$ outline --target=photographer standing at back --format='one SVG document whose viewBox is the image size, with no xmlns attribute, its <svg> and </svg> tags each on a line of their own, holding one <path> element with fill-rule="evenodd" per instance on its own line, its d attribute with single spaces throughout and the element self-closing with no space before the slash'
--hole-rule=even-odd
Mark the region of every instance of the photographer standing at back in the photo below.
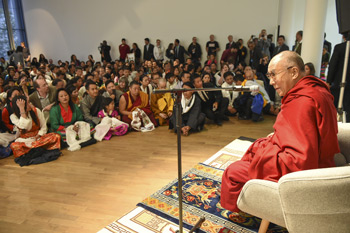
<svg viewBox="0 0 350 233">
<path fill-rule="evenodd" d="M 101 61 L 111 62 L 112 58 L 111 60 L 110 52 L 111 48 L 108 44 L 107 46 L 107 42 L 105 39 L 100 45 L 98 48 L 100 52 L 101 56 Z"/>
<path fill-rule="evenodd" d="M 259 35 L 258 45 L 261 49 L 263 54 L 264 54 L 268 55 L 269 59 L 271 58 L 270 54 L 270 50 L 271 40 L 267 38 L 267 34 L 266 29 L 262 29 L 261 33 Z"/>
</svg>

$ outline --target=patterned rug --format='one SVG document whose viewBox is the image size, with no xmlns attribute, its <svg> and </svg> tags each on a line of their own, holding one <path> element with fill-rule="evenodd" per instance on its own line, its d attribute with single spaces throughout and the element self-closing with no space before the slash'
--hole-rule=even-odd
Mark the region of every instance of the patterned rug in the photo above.
<svg viewBox="0 0 350 233">
<path fill-rule="evenodd" d="M 197 164 L 195 167 L 185 173 L 183 177 L 183 215 L 184 227 L 191 229 L 202 215 L 206 220 L 202 225 L 200 232 L 217 233 L 224 227 L 227 232 L 257 232 L 260 225 L 261 219 L 247 214 L 238 216 L 220 206 L 220 197 L 217 193 L 217 189 L 221 186 L 221 179 L 224 169 L 215 168 L 204 164 Z M 140 206 L 166 219 L 178 224 L 179 209 L 178 206 L 178 186 L 177 179 L 172 182 L 138 204 Z M 287 230 L 271 223 L 268 232 L 287 232 Z"/>
</svg>

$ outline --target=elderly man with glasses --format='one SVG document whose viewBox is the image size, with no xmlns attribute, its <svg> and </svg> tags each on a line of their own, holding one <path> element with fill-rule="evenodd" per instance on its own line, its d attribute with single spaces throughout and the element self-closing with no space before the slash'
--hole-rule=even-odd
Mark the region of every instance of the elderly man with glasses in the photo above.
<svg viewBox="0 0 350 233">
<path fill-rule="evenodd" d="M 297 53 L 290 51 L 284 51 L 275 56 L 271 61 L 268 68 L 268 76 L 270 80 L 270 84 L 274 87 L 280 96 L 283 96 L 281 110 L 274 125 L 274 132 L 266 137 L 256 140 L 247 151 L 241 160 L 233 163 L 225 170 L 222 180 L 221 195 L 221 205 L 225 208 L 234 212 L 239 212 L 236 202 L 239 195 L 245 183 L 251 179 L 262 179 L 276 182 L 285 174 L 302 170 L 330 167 L 335 166 L 333 158 L 335 154 L 339 152 L 337 136 L 337 127 L 336 110 L 333 104 L 333 98 L 326 83 L 312 76 L 305 76 L 304 65 L 303 61 Z"/>
</svg>

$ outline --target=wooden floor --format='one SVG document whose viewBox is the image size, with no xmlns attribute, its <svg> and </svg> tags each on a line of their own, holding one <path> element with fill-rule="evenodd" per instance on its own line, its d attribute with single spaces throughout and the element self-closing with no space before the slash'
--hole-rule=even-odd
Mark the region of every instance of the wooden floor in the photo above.
<svg viewBox="0 0 350 233">
<path fill-rule="evenodd" d="M 120 137 L 115 136 L 109 141 L 104 141 L 75 152 L 63 151 L 63 155 L 58 160 L 44 164 L 21 167 L 14 162 L 12 157 L 0 160 L 0 232 L 4 233 L 75 232 L 96 232 L 124 214 L 136 207 L 136 204 L 177 177 L 177 164 L 176 135 L 165 127 L 158 127 L 155 131 L 146 133 L 132 132 Z M 211 124 L 206 125 L 204 131 L 187 137 L 182 137 L 183 159 L 183 173 L 196 164 L 204 161 L 233 140 L 241 136 L 256 138 L 265 136 L 273 130 L 272 126 L 275 120 L 274 116 L 265 116 L 265 121 L 257 123 L 249 121 L 241 121 L 236 118 L 232 118 L 221 127 Z"/>
</svg>

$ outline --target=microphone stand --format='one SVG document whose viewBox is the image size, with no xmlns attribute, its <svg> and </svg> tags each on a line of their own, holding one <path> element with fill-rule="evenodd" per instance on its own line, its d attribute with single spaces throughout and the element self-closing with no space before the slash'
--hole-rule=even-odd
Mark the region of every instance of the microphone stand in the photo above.
<svg viewBox="0 0 350 233">
<path fill-rule="evenodd" d="M 345 90 L 346 82 L 346 77 L 347 73 L 349 56 L 350 48 L 350 31 L 349 34 L 348 38 L 344 38 L 346 39 L 346 50 L 344 60 L 344 65 L 343 69 L 342 80 L 340 85 L 340 89 L 338 105 L 338 115 L 337 113 L 338 118 L 338 122 L 341 122 L 346 123 L 346 113 L 343 108 L 343 99 Z"/>
<path fill-rule="evenodd" d="M 182 108 L 181 103 L 182 93 L 188 91 L 198 92 L 199 91 L 215 91 L 228 90 L 237 91 L 236 87 L 226 88 L 202 88 L 180 89 L 174 89 L 170 90 L 164 89 L 153 90 L 153 94 L 162 93 L 172 93 L 176 94 L 176 116 L 175 114 L 176 120 L 177 141 L 178 163 L 178 193 L 179 215 L 179 230 L 176 232 L 183 233 L 183 218 L 182 195 L 182 165 L 181 142 L 181 137 L 182 115 Z M 188 232 L 191 233 L 200 228 L 202 223 L 206 220 L 203 216 L 197 222 L 193 228 Z M 237 89 L 240 91 L 248 91 L 250 90 L 245 90 Z"/>
</svg>

